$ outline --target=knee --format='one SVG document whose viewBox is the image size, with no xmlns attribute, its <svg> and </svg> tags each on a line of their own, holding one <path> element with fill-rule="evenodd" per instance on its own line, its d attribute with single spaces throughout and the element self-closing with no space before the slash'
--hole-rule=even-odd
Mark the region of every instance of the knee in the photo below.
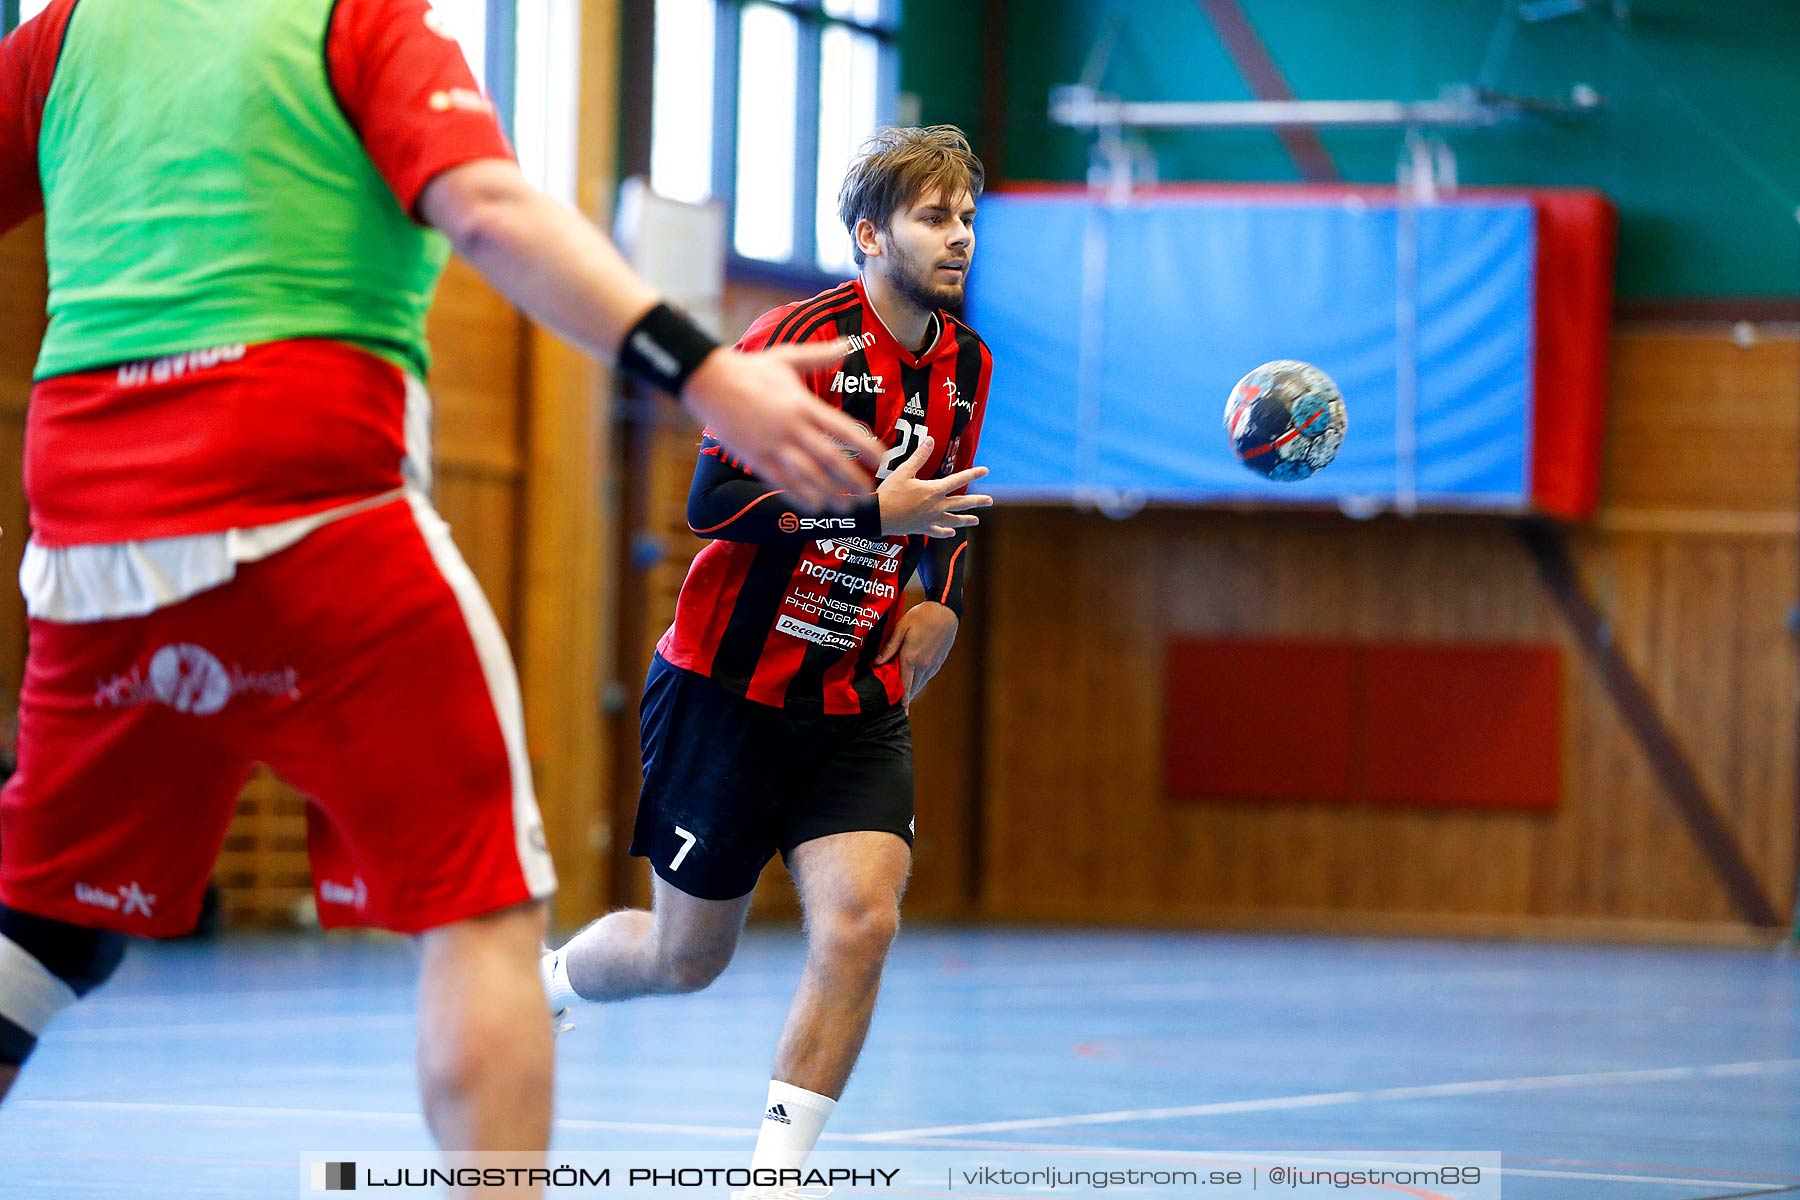
<svg viewBox="0 0 1800 1200">
<path fill-rule="evenodd" d="M 818 952 L 835 960 L 878 968 L 883 962 L 898 932 L 900 922 L 897 902 L 888 896 L 862 900 L 839 906 L 815 918 L 812 924 L 811 940 Z"/>
<path fill-rule="evenodd" d="M 734 947 L 676 947 L 659 956 L 659 971 L 663 990 L 672 993 L 686 994 L 700 991 L 708 987 L 721 975 L 732 959 Z"/>
<path fill-rule="evenodd" d="M 527 1017 L 488 1012 L 466 1014 L 459 1020 L 436 1028 L 420 1041 L 419 1066 L 422 1089 L 435 1099 L 455 1101 L 498 1090 L 511 1093 L 548 1095 L 553 1082 L 553 1061 L 549 1029 L 535 1004 Z"/>
<path fill-rule="evenodd" d="M 18 1067 L 29 1055 L 52 1018 L 109 979 L 122 961 L 127 939 L 118 933 L 91 929 L 29 914 L 0 905 L 0 1066 Z"/>
</svg>

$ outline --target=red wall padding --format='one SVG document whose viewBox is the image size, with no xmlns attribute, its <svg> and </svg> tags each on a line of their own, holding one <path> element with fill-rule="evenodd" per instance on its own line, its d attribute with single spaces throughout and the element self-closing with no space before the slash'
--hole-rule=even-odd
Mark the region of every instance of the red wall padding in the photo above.
<svg viewBox="0 0 1800 1200">
<path fill-rule="evenodd" d="M 1617 211 L 1605 196 L 1592 191 L 1544 189 L 1526 192 L 1536 209 L 1538 227 L 1531 491 L 1534 510 L 1573 521 L 1593 516 L 1599 501 L 1599 472 L 1606 405 Z"/>
<path fill-rule="evenodd" d="M 1562 677 L 1560 649 L 1553 645 L 1184 639 L 1170 642 L 1165 661 L 1164 774 L 1166 795 L 1172 799 L 1548 810 L 1557 806 L 1561 794 Z"/>
</svg>

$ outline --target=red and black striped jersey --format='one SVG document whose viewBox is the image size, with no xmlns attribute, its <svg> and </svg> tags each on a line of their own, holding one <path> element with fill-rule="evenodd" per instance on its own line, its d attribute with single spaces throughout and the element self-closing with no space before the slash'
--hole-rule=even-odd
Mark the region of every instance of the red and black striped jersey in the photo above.
<svg viewBox="0 0 1800 1200">
<path fill-rule="evenodd" d="M 689 527 L 710 542 L 695 557 L 682 588 L 674 622 L 659 643 L 658 652 L 673 665 L 708 676 L 727 689 L 770 706 L 836 714 L 878 711 L 900 701 L 903 693 L 897 661 L 874 665 L 886 632 L 903 610 L 902 592 L 916 569 L 930 598 L 960 613 L 968 558 L 965 530 L 951 538 L 881 537 L 878 506 L 872 493 L 848 514 L 817 515 L 794 508 L 786 494 L 753 477 L 708 433 L 703 439 L 688 508 Z M 758 318 L 737 345 L 745 350 L 845 337 L 851 350 L 839 367 L 815 373 L 808 381 L 817 395 L 856 418 L 890 448 L 876 475 L 881 479 L 912 454 L 928 433 L 936 447 L 919 472 L 921 478 L 943 477 L 974 464 L 992 367 L 991 353 L 975 332 L 945 311 L 935 313 L 925 349 L 917 353 L 897 342 L 871 306 L 860 280 L 853 280 L 802 303 L 780 307 Z"/>
</svg>

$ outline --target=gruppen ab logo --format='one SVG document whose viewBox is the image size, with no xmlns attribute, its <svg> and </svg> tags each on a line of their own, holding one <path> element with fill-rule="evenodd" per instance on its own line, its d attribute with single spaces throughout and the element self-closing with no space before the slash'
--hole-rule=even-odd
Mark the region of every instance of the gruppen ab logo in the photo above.
<svg viewBox="0 0 1800 1200">
<path fill-rule="evenodd" d="M 356 1190 L 356 1164 L 351 1162 L 312 1163 L 312 1187 L 313 1191 Z"/>
</svg>

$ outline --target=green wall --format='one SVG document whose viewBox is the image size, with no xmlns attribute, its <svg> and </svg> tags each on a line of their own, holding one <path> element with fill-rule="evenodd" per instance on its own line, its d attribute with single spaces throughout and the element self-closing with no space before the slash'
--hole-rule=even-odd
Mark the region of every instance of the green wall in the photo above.
<svg viewBox="0 0 1800 1200">
<path fill-rule="evenodd" d="M 901 58 L 900 89 L 917 97 L 921 103 L 921 121 L 926 124 L 956 124 L 964 130 L 980 152 L 988 134 L 983 117 L 985 23 L 988 9 L 984 0 L 903 0 L 899 46 Z"/>
<path fill-rule="evenodd" d="M 1451 133 L 1464 184 L 1589 186 L 1610 194 L 1621 208 L 1620 296 L 1629 300 L 1800 296 L 1800 1 L 1781 0 L 1632 0 L 1629 25 L 1583 14 L 1533 26 L 1510 22 L 1510 46 L 1491 82 L 1500 90 L 1535 96 L 1565 96 L 1573 83 L 1588 83 L 1606 97 L 1606 108 L 1580 122 Z M 1087 137 L 1049 125 L 1045 107 L 1050 87 L 1077 79 L 1091 47 L 1116 23 L 1119 31 L 1102 88 L 1129 100 L 1239 100 L 1253 98 L 1195 0 L 1006 0 L 1004 170 L 1010 180 L 1075 180 L 1085 176 Z M 1240 0 L 1296 96 L 1303 99 L 1434 98 L 1444 84 L 1475 81 L 1490 53 L 1499 17 L 1514 6 L 1495 0 Z M 1150 135 L 1162 177 L 1171 180 L 1294 180 L 1297 170 L 1272 133 L 1224 132 Z M 1369 131 L 1326 134 L 1325 145 L 1346 180 L 1391 183 L 1400 146 L 1396 133 Z M 909 67 L 911 86 L 927 95 L 926 112 L 947 111 L 964 109 L 971 83 L 938 70 Z M 980 5 L 908 0 L 908 22 L 924 9 L 972 11 Z M 1735 150 L 1706 135 L 1716 129 Z"/>
</svg>

